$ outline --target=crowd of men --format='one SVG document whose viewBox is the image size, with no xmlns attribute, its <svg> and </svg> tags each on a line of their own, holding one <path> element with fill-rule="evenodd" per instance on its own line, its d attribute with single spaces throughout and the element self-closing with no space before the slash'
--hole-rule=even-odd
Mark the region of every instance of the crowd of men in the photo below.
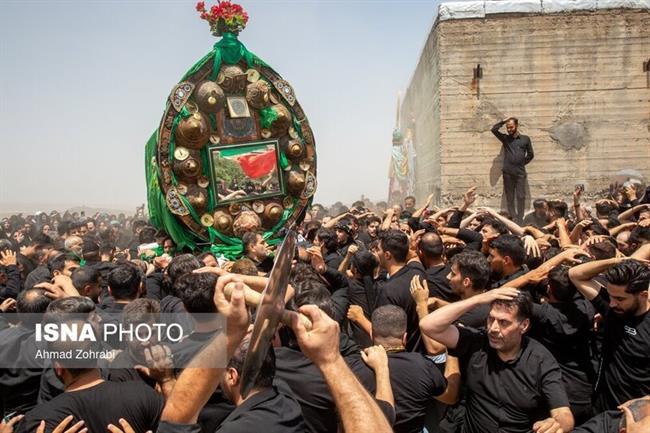
<svg viewBox="0 0 650 433">
<path fill-rule="evenodd" d="M 360 201 L 331 211 L 314 204 L 298 228 L 299 240 L 292 266 L 287 301 L 291 322 L 280 325 L 250 392 L 242 392 L 242 369 L 249 350 L 252 307 L 244 305 L 245 291 L 263 291 L 275 254 L 259 232 L 243 234 L 244 255 L 235 261 L 217 254 L 179 250 L 170 237 L 150 226 L 143 216 L 62 214 L 15 215 L 0 222 L 0 359 L 7 360 L 34 349 L 34 328 L 25 314 L 121 314 L 123 322 L 135 322 L 144 314 L 178 312 L 221 314 L 227 321 L 227 333 L 213 334 L 216 324 L 208 320 L 194 322 L 188 340 L 203 348 L 189 357 L 186 341 L 114 347 L 119 358 L 130 360 L 132 367 L 116 369 L 99 363 L 93 368 L 55 359 L 46 369 L 0 368 L 0 402 L 4 417 L 0 432 L 252 432 L 420 432 L 471 433 L 522 432 L 650 432 L 650 266 L 650 189 L 638 183 L 589 203 L 577 187 L 571 201 L 537 199 L 523 220 L 485 207 L 475 207 L 476 188 L 469 189 L 454 208 L 430 209 L 431 196 L 419 208 L 413 196 L 392 207 Z M 226 366 L 204 367 L 226 351 Z M 171 361 L 186 357 L 187 368 L 173 368 Z M 311 320 L 311 328 L 298 316 L 298 311 Z"/>
</svg>

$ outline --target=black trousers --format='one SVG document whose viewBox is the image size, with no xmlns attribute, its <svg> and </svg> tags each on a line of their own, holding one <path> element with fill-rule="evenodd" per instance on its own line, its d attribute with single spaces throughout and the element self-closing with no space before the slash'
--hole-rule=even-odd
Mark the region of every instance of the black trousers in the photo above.
<svg viewBox="0 0 650 433">
<path fill-rule="evenodd" d="M 513 219 L 518 223 L 522 223 L 525 210 L 525 188 L 527 176 L 526 174 L 520 175 L 514 174 L 510 174 L 503 172 L 503 184 L 507 205 L 507 209 Z"/>
</svg>

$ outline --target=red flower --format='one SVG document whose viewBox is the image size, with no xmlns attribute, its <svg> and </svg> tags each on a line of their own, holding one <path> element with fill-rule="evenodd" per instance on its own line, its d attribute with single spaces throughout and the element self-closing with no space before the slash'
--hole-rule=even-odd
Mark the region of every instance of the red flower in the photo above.
<svg viewBox="0 0 650 433">
<path fill-rule="evenodd" d="M 201 1 L 199 1 L 196 5 L 196 10 L 200 12 L 204 12 L 205 10 L 205 2 Z"/>
</svg>

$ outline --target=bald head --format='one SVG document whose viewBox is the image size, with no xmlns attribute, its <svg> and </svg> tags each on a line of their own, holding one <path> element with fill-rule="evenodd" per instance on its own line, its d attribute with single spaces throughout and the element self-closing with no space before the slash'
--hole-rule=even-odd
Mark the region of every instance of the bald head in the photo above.
<svg viewBox="0 0 650 433">
<path fill-rule="evenodd" d="M 422 236 L 418 245 L 418 254 L 421 259 L 426 259 L 429 261 L 442 259 L 443 251 L 443 243 L 441 237 L 437 233 L 433 232 L 427 232 Z"/>
</svg>

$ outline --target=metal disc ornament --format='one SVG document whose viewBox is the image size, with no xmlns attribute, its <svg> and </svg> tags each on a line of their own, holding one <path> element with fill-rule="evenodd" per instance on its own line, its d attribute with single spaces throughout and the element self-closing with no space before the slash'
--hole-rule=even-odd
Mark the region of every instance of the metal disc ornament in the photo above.
<svg viewBox="0 0 650 433">
<path fill-rule="evenodd" d="M 149 211 L 152 224 L 170 235 L 179 248 L 198 250 L 210 249 L 233 260 L 243 255 L 239 224 L 250 208 L 260 221 L 258 229 L 267 240 L 278 242 L 279 234 L 292 224 L 299 223 L 315 192 L 316 152 L 313 132 L 292 86 L 266 62 L 248 50 L 237 37 L 247 23 L 248 17 L 239 6 L 223 1 L 214 16 L 210 15 L 211 7 L 200 1 L 197 6 L 201 17 L 209 16 L 212 35 L 225 38 L 215 44 L 209 42 L 210 52 L 188 68 L 189 72 L 179 80 L 170 93 L 157 130 L 148 142 L 145 150 Z"/>
</svg>

